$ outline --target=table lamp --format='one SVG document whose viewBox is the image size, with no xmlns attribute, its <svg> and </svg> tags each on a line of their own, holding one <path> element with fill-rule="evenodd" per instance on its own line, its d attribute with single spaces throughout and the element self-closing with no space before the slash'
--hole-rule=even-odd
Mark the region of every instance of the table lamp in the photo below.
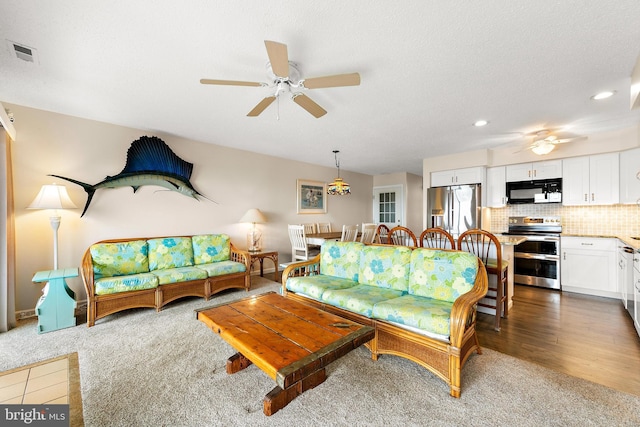
<svg viewBox="0 0 640 427">
<path fill-rule="evenodd" d="M 256 223 L 265 223 L 267 222 L 266 218 L 262 212 L 259 209 L 253 208 L 247 211 L 240 220 L 239 222 L 244 223 L 252 223 L 252 226 L 247 235 L 247 240 L 248 250 L 251 252 L 258 252 L 262 249 L 261 246 L 261 241 L 262 235 L 260 231 L 256 228 Z"/>
<path fill-rule="evenodd" d="M 58 270 L 58 229 L 60 225 L 61 218 L 57 210 L 62 209 L 72 209 L 77 207 L 70 198 L 68 194 L 65 186 L 61 185 L 52 184 L 50 185 L 43 185 L 38 194 L 33 201 L 26 209 L 51 209 L 50 223 L 54 233 L 53 250 L 54 248 L 54 270 Z"/>
</svg>

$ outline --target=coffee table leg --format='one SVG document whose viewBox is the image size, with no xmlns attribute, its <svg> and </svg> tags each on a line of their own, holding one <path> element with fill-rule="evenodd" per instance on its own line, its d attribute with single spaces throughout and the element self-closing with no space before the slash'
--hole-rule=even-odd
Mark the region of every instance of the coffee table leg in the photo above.
<svg viewBox="0 0 640 427">
<path fill-rule="evenodd" d="M 243 355 L 238 352 L 232 356 L 227 360 L 226 367 L 226 373 L 231 374 L 241 371 L 253 363 Z"/>
<path fill-rule="evenodd" d="M 290 402 L 305 391 L 313 388 L 325 381 L 326 377 L 326 373 L 324 368 L 316 371 L 285 389 L 283 389 L 279 386 L 277 386 L 266 395 L 263 401 L 263 411 L 266 416 L 270 416 L 286 406 Z"/>
</svg>

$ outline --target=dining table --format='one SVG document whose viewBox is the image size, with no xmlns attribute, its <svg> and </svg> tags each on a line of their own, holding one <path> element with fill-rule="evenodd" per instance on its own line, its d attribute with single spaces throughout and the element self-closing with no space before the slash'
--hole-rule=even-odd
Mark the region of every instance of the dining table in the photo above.
<svg viewBox="0 0 640 427">
<path fill-rule="evenodd" d="M 333 232 L 314 233 L 306 234 L 306 240 L 307 244 L 321 246 L 325 241 L 330 240 L 338 241 L 341 240 L 342 232 L 340 231 L 331 231 Z"/>
</svg>

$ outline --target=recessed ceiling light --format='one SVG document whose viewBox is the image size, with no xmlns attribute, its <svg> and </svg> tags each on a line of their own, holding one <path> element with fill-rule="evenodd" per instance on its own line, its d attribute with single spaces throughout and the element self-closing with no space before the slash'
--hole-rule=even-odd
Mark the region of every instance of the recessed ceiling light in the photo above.
<svg viewBox="0 0 640 427">
<path fill-rule="evenodd" d="M 596 100 L 600 100 L 608 98 L 614 95 L 615 93 L 615 91 L 604 91 L 592 96 L 591 99 Z"/>
<path fill-rule="evenodd" d="M 477 120 L 473 125 L 473 126 L 480 127 L 487 125 L 489 122 L 486 120 Z"/>
</svg>

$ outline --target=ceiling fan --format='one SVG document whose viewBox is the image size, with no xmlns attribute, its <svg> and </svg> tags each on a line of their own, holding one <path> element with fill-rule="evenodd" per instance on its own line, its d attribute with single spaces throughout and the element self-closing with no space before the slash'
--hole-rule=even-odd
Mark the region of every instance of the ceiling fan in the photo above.
<svg viewBox="0 0 640 427">
<path fill-rule="evenodd" d="M 532 137 L 532 142 L 526 147 L 536 154 L 541 155 L 549 154 L 554 149 L 557 144 L 561 144 L 579 140 L 587 139 L 587 137 L 549 129 L 544 129 L 526 134 L 525 137 Z"/>
<path fill-rule="evenodd" d="M 254 107 L 246 116 L 253 117 L 260 115 L 267 107 L 283 94 L 289 93 L 295 103 L 299 105 L 315 117 L 319 118 L 328 112 L 301 91 L 305 89 L 313 89 L 346 86 L 356 86 L 360 84 L 360 75 L 357 73 L 343 74 L 305 79 L 301 79 L 300 71 L 295 63 L 289 61 L 287 48 L 285 44 L 272 41 L 265 41 L 266 48 L 269 60 L 267 64 L 267 72 L 270 83 L 209 79 L 200 79 L 201 84 L 242 86 L 265 87 L 270 87 L 275 90 L 273 95 L 267 96 Z"/>
</svg>

